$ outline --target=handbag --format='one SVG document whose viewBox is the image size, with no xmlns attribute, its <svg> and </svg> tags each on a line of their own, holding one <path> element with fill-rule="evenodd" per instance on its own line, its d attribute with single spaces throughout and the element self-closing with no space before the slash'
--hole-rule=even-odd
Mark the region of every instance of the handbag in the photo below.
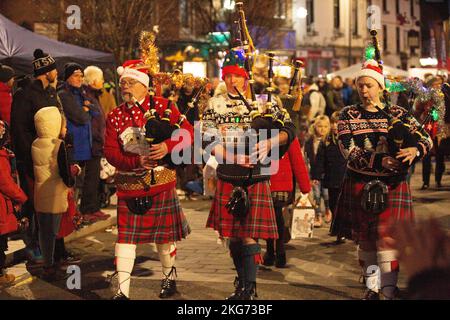
<svg viewBox="0 0 450 320">
<path fill-rule="evenodd" d="M 147 211 L 151 209 L 152 205 L 152 199 L 149 195 L 145 197 L 139 197 L 127 199 L 125 200 L 127 207 L 130 211 L 132 213 L 138 215 L 144 215 Z"/>
<path fill-rule="evenodd" d="M 362 193 L 361 202 L 361 206 L 364 211 L 368 213 L 375 214 L 379 214 L 384 211 L 385 211 L 388 205 L 388 186 L 380 180 L 376 179 L 365 184 Z"/>
</svg>

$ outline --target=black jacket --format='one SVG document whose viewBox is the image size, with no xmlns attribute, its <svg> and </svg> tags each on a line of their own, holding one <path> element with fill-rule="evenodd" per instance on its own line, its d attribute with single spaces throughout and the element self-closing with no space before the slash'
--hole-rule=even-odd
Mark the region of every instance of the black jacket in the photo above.
<svg viewBox="0 0 450 320">
<path fill-rule="evenodd" d="M 33 164 L 31 156 L 31 146 L 37 135 L 34 123 L 34 116 L 38 110 L 45 107 L 56 106 L 61 110 L 61 106 L 58 101 L 56 91 L 51 85 L 45 88 L 40 80 L 32 80 L 29 84 L 19 89 L 14 93 L 11 111 L 11 133 L 13 148 L 18 162 L 23 164 L 26 169 L 29 176 L 34 178 L 33 168 Z"/>
<path fill-rule="evenodd" d="M 337 138 L 335 138 L 330 134 L 326 142 L 320 142 L 315 160 L 315 165 L 311 169 L 311 175 L 313 180 L 322 180 L 324 188 L 340 188 L 343 180 L 346 169 L 346 161 L 341 152 L 337 143 Z"/>
<path fill-rule="evenodd" d="M 101 90 L 95 90 L 88 86 L 83 87 L 87 96 L 96 108 L 94 115 L 91 120 L 92 140 L 92 155 L 95 157 L 103 157 L 103 150 L 105 139 L 106 121 L 106 117 L 103 108 L 100 106 L 99 97 L 102 93 Z"/>
</svg>

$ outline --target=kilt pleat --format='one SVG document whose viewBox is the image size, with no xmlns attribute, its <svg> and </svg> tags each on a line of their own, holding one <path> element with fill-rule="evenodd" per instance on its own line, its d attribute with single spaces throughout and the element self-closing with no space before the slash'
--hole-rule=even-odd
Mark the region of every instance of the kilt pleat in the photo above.
<svg viewBox="0 0 450 320">
<path fill-rule="evenodd" d="M 388 205 L 387 209 L 379 214 L 373 214 L 365 212 L 361 206 L 361 198 L 363 189 L 365 184 L 355 180 L 350 177 L 346 177 L 339 197 L 336 210 L 331 228 L 331 235 L 335 236 L 340 235 L 357 242 L 364 241 L 375 241 L 383 238 L 388 235 L 388 228 L 397 221 L 413 220 L 414 218 L 410 188 L 407 182 L 404 181 L 394 187 L 388 186 L 389 190 L 388 195 Z"/>
<path fill-rule="evenodd" d="M 225 206 L 229 200 L 233 189 L 233 185 L 218 179 L 215 195 L 209 215 L 206 226 L 214 229 L 223 237 L 230 237 L 241 238 L 250 237 L 256 239 L 267 239 L 271 238 L 276 239 L 278 235 L 275 215 L 269 183 L 268 181 L 256 183 L 248 187 L 248 194 L 250 206 L 249 212 L 243 224 L 242 225 L 240 220 L 229 213 Z"/>
<path fill-rule="evenodd" d="M 152 208 L 143 215 L 137 215 L 130 212 L 124 199 L 119 199 L 118 204 L 118 243 L 129 243 L 133 244 L 146 243 L 155 243 L 159 244 L 179 241 L 187 236 L 191 231 L 190 227 L 180 205 L 179 200 L 175 188 L 162 192 L 152 197 Z"/>
</svg>

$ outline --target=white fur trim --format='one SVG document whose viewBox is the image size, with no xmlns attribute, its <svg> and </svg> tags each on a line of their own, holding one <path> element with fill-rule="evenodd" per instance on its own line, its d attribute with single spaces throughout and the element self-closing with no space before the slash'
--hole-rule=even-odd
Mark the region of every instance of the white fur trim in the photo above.
<svg viewBox="0 0 450 320">
<path fill-rule="evenodd" d="M 356 76 L 356 80 L 355 81 L 357 82 L 359 78 L 364 77 L 370 77 L 377 81 L 379 83 L 383 90 L 385 89 L 385 80 L 384 75 L 381 74 L 374 70 L 370 69 L 361 69 Z"/>
<path fill-rule="evenodd" d="M 135 69 L 129 68 L 124 68 L 123 72 L 121 75 L 120 80 L 122 80 L 124 78 L 130 78 L 134 79 L 138 81 L 147 87 L 149 87 L 149 82 L 150 80 L 148 75 Z"/>
</svg>

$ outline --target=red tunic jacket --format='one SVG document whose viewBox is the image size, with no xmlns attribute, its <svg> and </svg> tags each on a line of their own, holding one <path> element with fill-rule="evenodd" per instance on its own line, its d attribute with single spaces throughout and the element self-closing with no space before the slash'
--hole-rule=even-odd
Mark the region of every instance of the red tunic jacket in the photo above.
<svg viewBox="0 0 450 320">
<path fill-rule="evenodd" d="M 309 176 L 302 154 L 300 144 L 297 137 L 295 138 L 289 147 L 288 152 L 278 161 L 273 161 L 271 167 L 273 174 L 270 179 L 271 187 L 270 186 L 271 191 L 285 191 L 289 192 L 293 191 L 293 172 L 302 193 L 309 193 L 311 189 Z M 275 170 L 278 163 L 278 171 Z"/>
<path fill-rule="evenodd" d="M 4 120 L 5 121 L 10 125 L 11 108 L 12 100 L 11 89 L 4 83 L 0 82 L 0 120 Z"/>
<path fill-rule="evenodd" d="M 28 199 L 25 194 L 15 182 L 11 175 L 10 160 L 9 162 L 10 155 L 6 149 L 2 148 L 0 150 L 0 234 L 7 234 L 16 231 L 18 226 L 16 216 L 15 218 L 13 207 L 13 201 L 22 204 Z"/>
<path fill-rule="evenodd" d="M 139 162 L 139 154 L 124 151 L 124 146 L 125 142 L 119 136 L 128 128 L 141 128 L 145 126 L 146 120 L 141 110 L 136 106 L 130 107 L 123 103 L 108 114 L 106 122 L 106 135 L 105 139 L 104 152 L 108 162 L 120 171 L 125 171 L 129 172 L 141 168 Z M 180 127 L 189 133 L 189 139 L 185 139 L 179 135 L 172 140 L 170 138 L 164 141 L 168 148 L 170 154 L 176 145 L 181 144 L 181 148 L 187 148 L 192 144 L 193 138 L 193 128 L 189 122 L 185 120 Z M 176 181 L 152 188 L 148 191 L 129 191 L 118 192 L 118 197 L 122 197 L 127 196 L 136 197 L 148 195 L 152 195 L 175 188 Z M 155 97 L 155 110 L 162 116 L 167 106 L 168 100 L 161 97 Z M 180 113 L 176 107 L 172 106 L 172 113 L 170 119 L 172 125 L 178 122 Z M 150 100 L 148 95 L 142 104 L 143 109 L 147 111 L 150 107 Z"/>
</svg>

